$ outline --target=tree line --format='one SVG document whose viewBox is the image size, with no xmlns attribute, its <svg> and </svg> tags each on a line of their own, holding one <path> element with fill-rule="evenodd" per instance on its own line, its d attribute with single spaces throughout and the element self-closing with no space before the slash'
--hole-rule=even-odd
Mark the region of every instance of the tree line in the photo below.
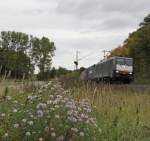
<svg viewBox="0 0 150 141">
<path fill-rule="evenodd" d="M 10 31 L 2 31 L 0 34 L 0 75 L 6 77 L 14 78 L 17 79 L 25 77 L 25 78 L 29 77 L 34 74 L 35 70 L 39 69 L 38 79 L 44 79 L 45 73 L 50 70 L 51 65 L 52 61 L 52 57 L 54 56 L 54 52 L 56 49 L 54 42 L 50 41 L 50 39 L 46 37 L 39 38 L 37 37 L 20 32 Z"/>
<path fill-rule="evenodd" d="M 132 57 L 134 61 L 134 77 L 137 82 L 150 82 L 150 14 L 144 18 L 144 21 L 139 24 L 139 28 L 135 31 L 133 33 L 129 34 L 129 37 L 124 41 L 123 45 L 116 48 L 111 51 L 111 55 L 109 56 L 123 56 Z"/>
</svg>

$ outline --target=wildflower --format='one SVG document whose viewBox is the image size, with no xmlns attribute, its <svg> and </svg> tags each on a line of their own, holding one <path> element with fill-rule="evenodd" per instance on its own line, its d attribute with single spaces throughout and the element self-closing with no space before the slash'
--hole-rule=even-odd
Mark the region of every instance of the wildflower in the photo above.
<svg viewBox="0 0 150 141">
<path fill-rule="evenodd" d="M 33 125 L 33 121 L 29 121 L 28 123 L 29 125 Z"/>
<path fill-rule="evenodd" d="M 32 134 L 30 132 L 26 132 L 26 136 L 30 136 Z"/>
<path fill-rule="evenodd" d="M 76 118 L 71 116 L 72 117 L 68 117 L 68 121 L 69 120 L 74 123 L 78 122 L 77 121 L 77 119 Z"/>
<path fill-rule="evenodd" d="M 33 118 L 34 117 L 33 114 L 30 113 L 30 117 Z"/>
<path fill-rule="evenodd" d="M 99 133 L 102 133 L 102 129 L 100 128 L 98 129 Z"/>
<path fill-rule="evenodd" d="M 32 100 L 34 98 L 32 96 L 28 96 L 27 99 Z"/>
<path fill-rule="evenodd" d="M 23 120 L 21 121 L 25 123 L 27 120 L 28 119 L 21 119 Z"/>
<path fill-rule="evenodd" d="M 51 131 L 54 131 L 54 128 L 50 128 Z"/>
<path fill-rule="evenodd" d="M 59 108 L 60 106 L 59 105 L 55 105 L 55 108 Z"/>
<path fill-rule="evenodd" d="M 17 111 L 17 109 L 13 109 L 13 112 L 16 113 Z"/>
<path fill-rule="evenodd" d="M 49 131 L 49 127 L 45 127 L 44 131 L 45 129 L 45 132 L 47 132 Z"/>
<path fill-rule="evenodd" d="M 72 131 L 76 133 L 78 132 L 78 129 L 76 128 L 71 128 Z"/>
<path fill-rule="evenodd" d="M 53 102 L 50 100 L 48 100 L 47 103 L 49 105 Z"/>
<path fill-rule="evenodd" d="M 51 111 L 54 111 L 56 109 L 54 108 L 50 108 Z"/>
<path fill-rule="evenodd" d="M 1 117 L 5 117 L 6 115 L 7 114 L 3 113 L 2 112 Z"/>
<path fill-rule="evenodd" d="M 8 100 L 11 100 L 13 98 L 10 96 L 6 96 L 7 101 Z"/>
<path fill-rule="evenodd" d="M 8 137 L 8 133 L 6 133 L 5 132 L 4 137 Z"/>
<path fill-rule="evenodd" d="M 55 118 L 59 119 L 60 118 L 59 115 L 55 115 Z"/>
<path fill-rule="evenodd" d="M 39 108 L 45 109 L 47 107 L 45 103 L 39 103 L 36 107 L 37 109 L 41 109 Z"/>
<path fill-rule="evenodd" d="M 82 137 L 84 137 L 84 132 L 80 132 L 79 135 Z"/>
<path fill-rule="evenodd" d="M 43 117 L 44 114 L 42 110 L 38 110 L 37 113 L 38 118 L 39 117 Z"/>
<path fill-rule="evenodd" d="M 39 141 L 43 141 L 43 138 L 41 137 L 40 136 Z"/>
<path fill-rule="evenodd" d="M 14 123 L 14 128 L 18 128 L 19 126 L 20 125 L 16 123 L 15 125 Z"/>
<path fill-rule="evenodd" d="M 51 134 L 52 137 L 55 137 L 56 135 L 55 131 L 54 133 L 53 131 Z"/>
<path fill-rule="evenodd" d="M 18 101 L 16 100 L 13 101 L 15 102 L 13 103 L 18 104 Z"/>
<path fill-rule="evenodd" d="M 64 136 L 62 135 L 58 137 L 57 136 L 56 141 L 64 141 Z"/>
</svg>

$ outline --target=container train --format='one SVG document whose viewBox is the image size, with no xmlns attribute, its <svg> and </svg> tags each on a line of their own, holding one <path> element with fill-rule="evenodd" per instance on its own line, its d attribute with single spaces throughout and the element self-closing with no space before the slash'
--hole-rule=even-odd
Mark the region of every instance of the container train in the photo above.
<svg viewBox="0 0 150 141">
<path fill-rule="evenodd" d="M 95 64 L 84 70 L 81 74 L 80 78 L 83 80 L 90 80 L 98 82 L 110 82 L 108 83 L 119 82 L 128 83 L 132 82 L 133 78 L 133 60 L 132 58 L 124 57 L 120 57 L 116 56 L 114 57 L 110 57 L 112 58 L 105 59 L 96 64 Z"/>
</svg>

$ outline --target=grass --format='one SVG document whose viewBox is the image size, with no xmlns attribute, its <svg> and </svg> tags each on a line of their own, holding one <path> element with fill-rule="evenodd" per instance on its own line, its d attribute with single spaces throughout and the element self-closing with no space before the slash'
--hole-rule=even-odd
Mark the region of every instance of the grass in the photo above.
<svg viewBox="0 0 150 141">
<path fill-rule="evenodd" d="M 0 122 L 3 124 L 0 124 L 0 140 L 4 141 L 9 141 L 13 140 L 18 141 L 35 141 L 39 140 L 50 141 L 65 141 L 69 140 L 76 141 L 95 141 L 150 141 L 150 91 L 148 87 L 139 86 L 117 85 L 99 85 L 92 83 L 87 83 L 76 81 L 61 81 L 61 85 L 57 81 L 48 85 L 36 85 L 29 83 L 18 85 L 13 84 L 13 87 L 10 87 L 10 83 L 5 85 L 0 85 L 3 89 L 1 89 L 0 106 Z M 68 112 L 71 113 L 71 117 L 76 117 L 76 112 L 81 119 L 83 114 L 87 115 L 89 119 L 93 119 L 95 123 L 87 124 L 87 119 L 83 118 L 82 122 L 73 123 L 72 121 L 68 120 Z M 46 104 L 46 109 L 37 109 L 37 105 L 41 104 L 39 107 Z M 62 98 L 61 99 L 58 104 L 54 105 L 58 97 Z M 13 126 L 17 123 L 20 127 L 16 128 Z M 8 134 L 11 139 L 3 137 Z M 27 120 L 24 124 L 22 122 L 23 118 Z M 71 101 L 71 105 L 66 105 L 66 103 L 70 103 Z M 8 96 L 12 96 L 10 101 Z M 86 101 L 83 105 L 81 101 L 82 101 Z M 3 117 L 3 113 L 6 113 L 5 117 Z M 33 121 L 33 125 L 30 125 L 31 121 Z M 80 111 L 77 109 L 83 109 Z M 81 107 L 84 105 L 86 107 Z M 86 112 L 91 110 L 91 112 Z M 45 132 L 46 128 L 48 130 Z M 64 100 L 66 100 L 64 104 Z M 75 105 L 75 109 L 73 108 Z"/>
<path fill-rule="evenodd" d="M 149 88 L 146 88 L 142 89 L 142 86 L 137 87 L 133 85 L 133 89 L 132 86 L 124 85 L 99 85 L 91 83 L 83 83 L 81 84 L 80 82 L 73 85 L 75 86 L 71 88 L 72 93 L 74 97 L 75 98 L 79 100 L 79 99 L 86 98 L 90 99 L 91 105 L 92 105 L 97 108 L 96 109 L 95 114 L 96 118 L 99 122 L 99 126 L 100 126 L 102 130 L 101 139 L 98 140 L 107 141 L 149 141 L 150 139 L 150 108 L 149 110 L 150 104 L 150 93 Z"/>
</svg>

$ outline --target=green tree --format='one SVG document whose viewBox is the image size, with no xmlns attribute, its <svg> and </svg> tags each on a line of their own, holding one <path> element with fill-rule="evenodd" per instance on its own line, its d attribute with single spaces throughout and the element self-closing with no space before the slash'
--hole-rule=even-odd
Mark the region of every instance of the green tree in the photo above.
<svg viewBox="0 0 150 141">
<path fill-rule="evenodd" d="M 35 64 L 35 65 L 39 67 L 41 79 L 44 77 L 44 73 L 48 71 L 48 69 L 49 71 L 51 66 L 52 60 L 53 55 L 54 57 L 54 52 L 56 48 L 55 47 L 54 42 L 50 42 L 50 40 L 48 38 L 44 37 L 40 38 L 42 39 L 36 38 L 33 37 L 32 40 L 32 48 L 31 53 L 32 59 Z"/>
<path fill-rule="evenodd" d="M 140 27 L 141 26 L 149 25 L 150 23 L 150 14 L 148 14 L 144 19 L 144 21 L 140 23 Z"/>
<path fill-rule="evenodd" d="M 12 31 L 2 31 L 1 33 L 0 48 L 1 48 L 0 52 L 1 56 L 1 60 L 0 64 L 2 67 L 2 71 L 6 73 L 6 72 L 11 71 L 12 76 L 13 76 L 16 78 L 23 76 L 24 74 L 28 75 L 31 72 L 33 72 L 33 67 L 31 64 L 30 57 L 29 59 L 28 52 L 29 48 L 31 48 L 31 44 L 29 35 L 28 35 L 24 33 Z"/>
<path fill-rule="evenodd" d="M 129 35 L 129 36 L 124 42 L 123 46 L 116 48 L 111 52 L 111 56 L 115 55 L 128 56 L 133 58 L 134 62 L 134 76 L 136 80 L 140 82 L 145 81 L 150 82 L 150 46 L 150 14 L 147 14 L 149 15 L 145 17 L 143 22 L 140 23 L 140 27 L 134 32 L 130 34 Z"/>
</svg>

